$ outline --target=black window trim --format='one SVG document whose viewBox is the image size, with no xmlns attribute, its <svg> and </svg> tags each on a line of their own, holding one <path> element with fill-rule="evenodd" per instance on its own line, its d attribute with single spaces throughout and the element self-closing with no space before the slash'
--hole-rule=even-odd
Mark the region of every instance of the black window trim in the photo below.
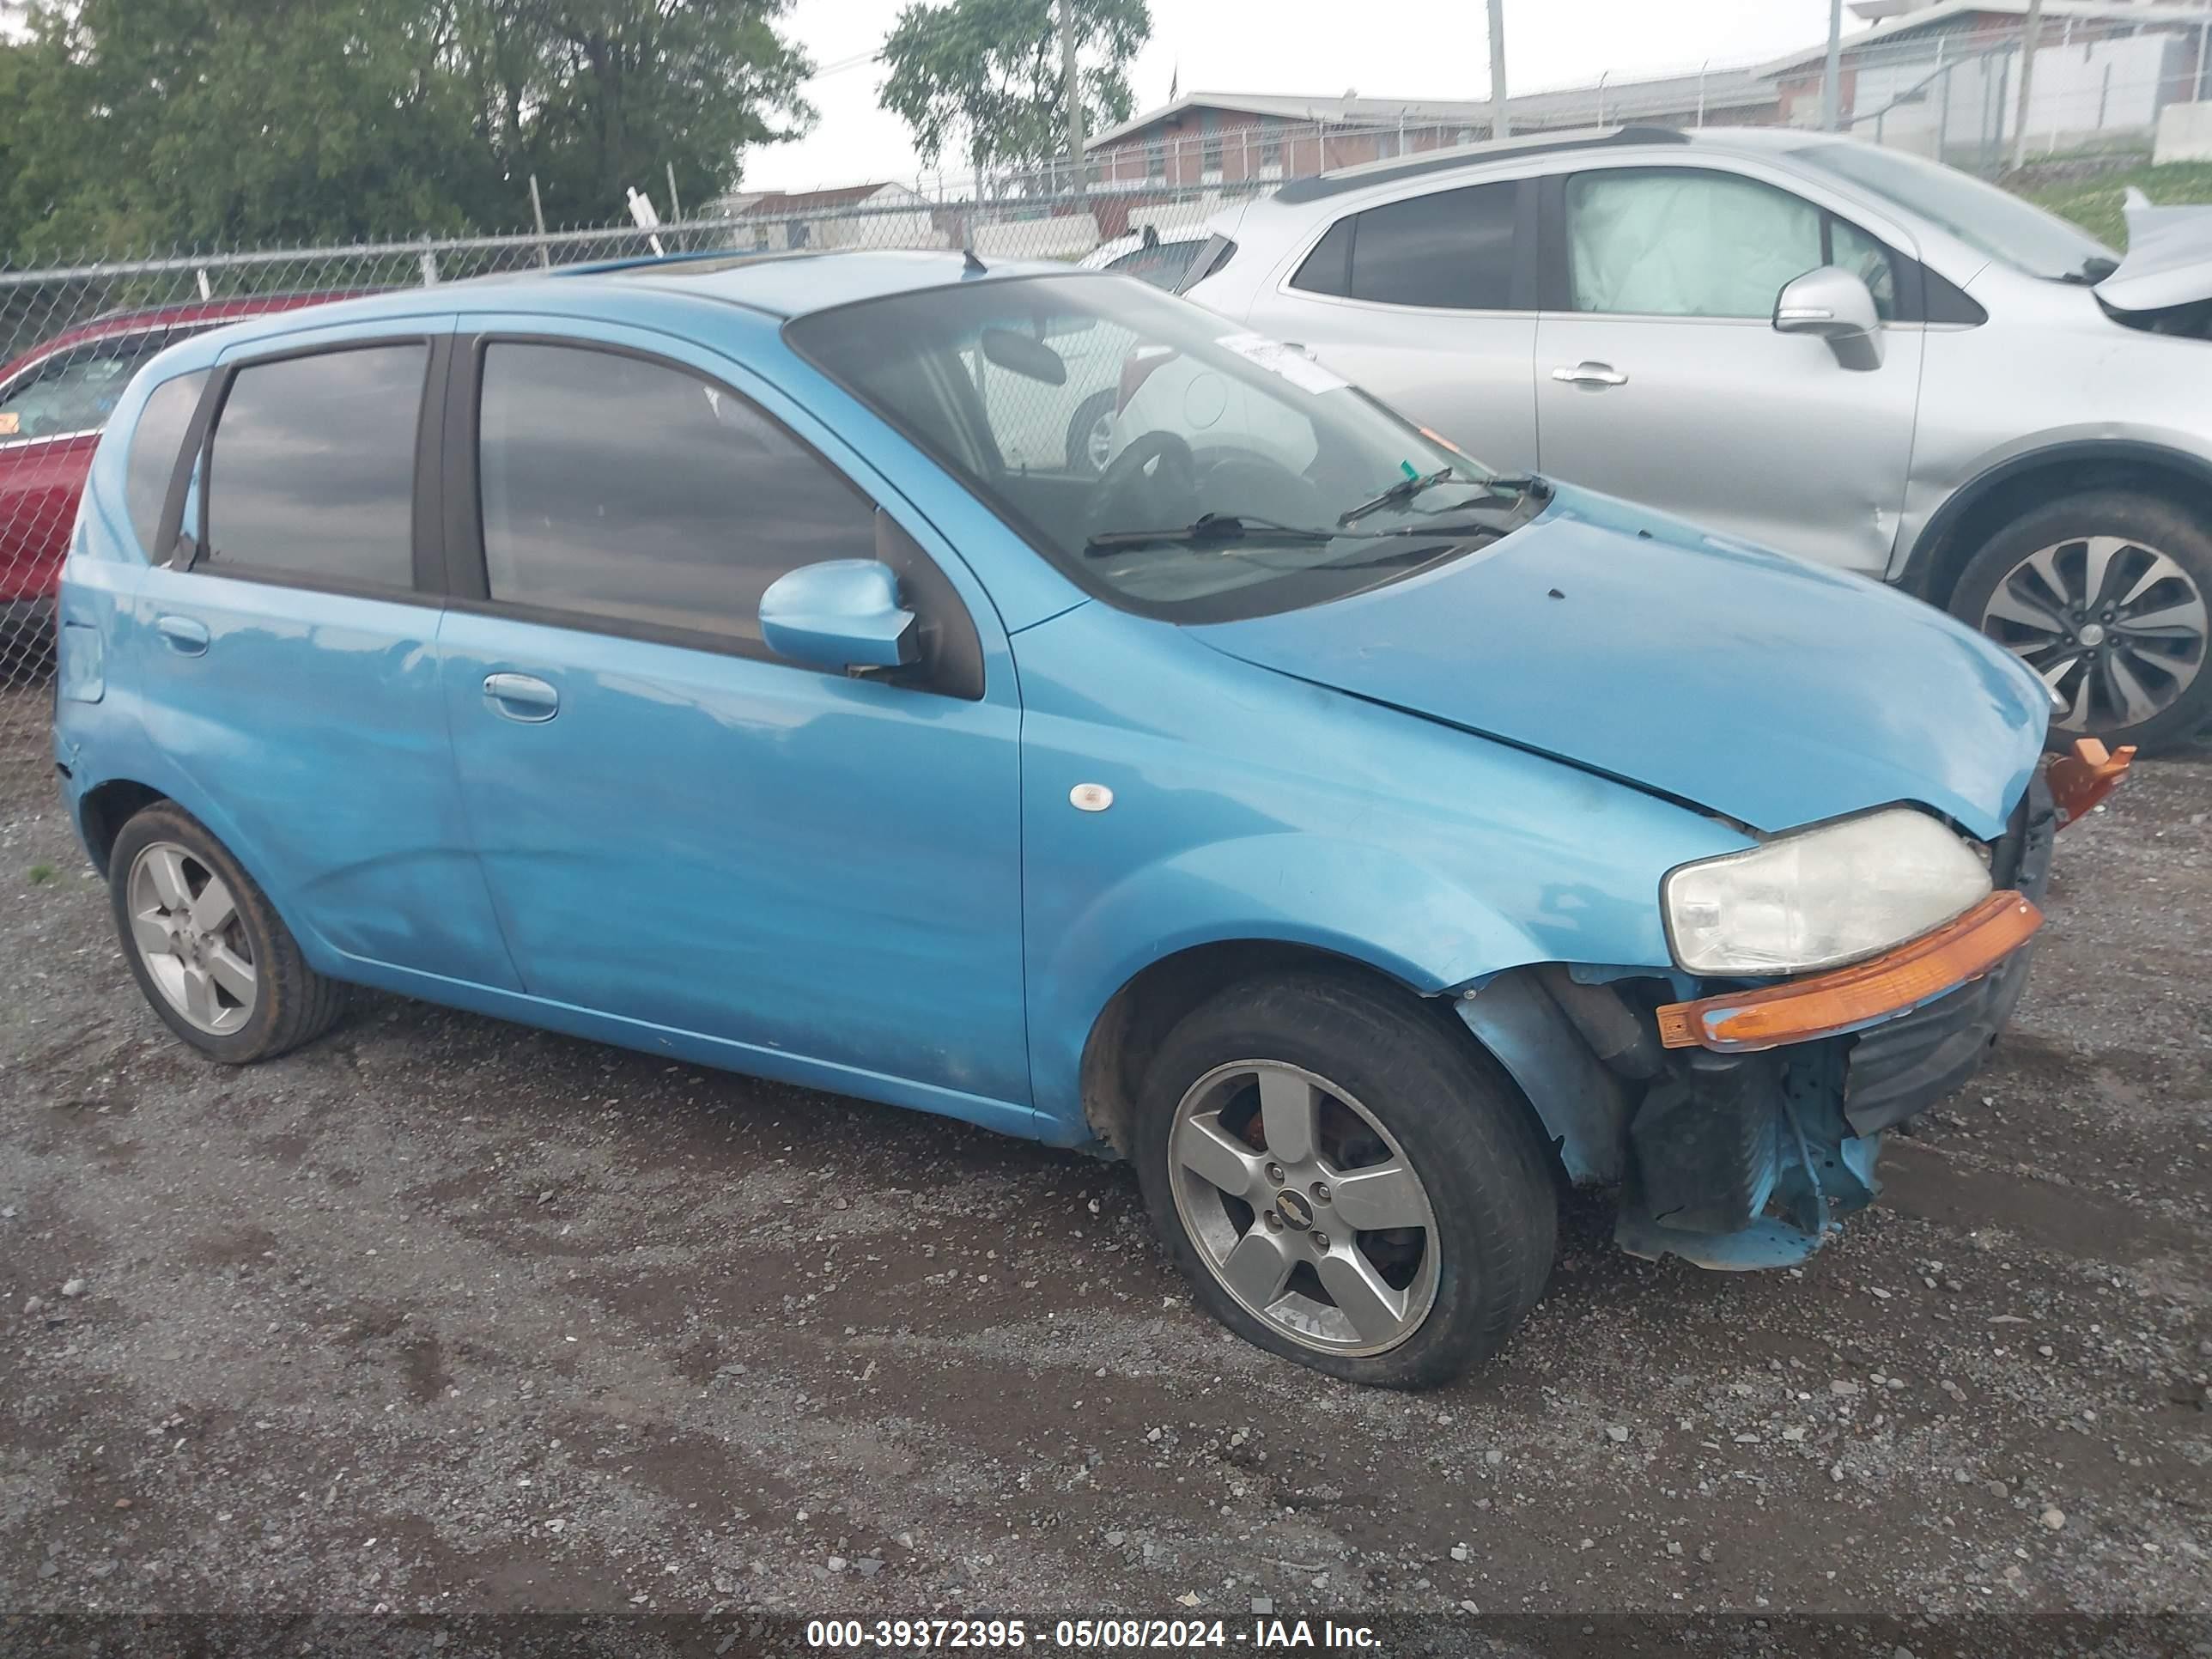
<svg viewBox="0 0 2212 1659">
<path fill-rule="evenodd" d="M 979 671 L 970 685 L 967 665 L 982 666 L 981 639 L 970 609 L 951 580 L 894 514 L 841 466 L 764 405 L 725 380 L 681 359 L 619 343 L 583 336 L 501 329 L 473 331 L 465 327 L 454 339 L 454 359 L 466 366 L 447 378 L 440 471 L 446 605 L 457 611 L 762 662 L 794 672 L 842 677 L 781 656 L 757 640 L 560 607 L 534 605 L 490 598 L 483 533 L 477 427 L 486 354 L 494 344 L 527 344 L 607 353 L 665 368 L 720 389 L 780 433 L 852 495 L 874 528 L 877 557 L 884 554 L 886 526 L 917 556 L 928 561 L 937 580 L 902 583 L 902 599 L 916 612 L 916 629 L 939 634 L 950 661 L 945 672 L 882 672 L 843 675 L 975 702 L 985 692 Z M 934 614 L 949 599 L 946 615 Z"/>
<path fill-rule="evenodd" d="M 168 550 L 155 564 L 198 575 L 438 608 L 446 603 L 435 512 L 441 418 L 451 354 L 451 335 L 415 329 L 392 334 L 288 346 L 224 362 L 198 371 L 210 376 L 186 430 L 165 501 L 156 547 Z M 348 580 L 235 561 L 209 563 L 201 558 L 206 542 L 213 440 L 233 384 L 242 369 L 348 351 L 412 345 L 428 347 L 416 421 L 411 521 L 411 585 L 408 586 Z M 191 535 L 185 534 L 184 509 L 195 466 L 204 478 Z"/>
<path fill-rule="evenodd" d="M 1793 198 L 1820 214 L 1822 262 L 1832 261 L 1834 227 L 1839 222 L 1885 252 L 1892 265 L 1896 315 L 1887 320 L 1892 325 L 1928 326 L 1928 285 L 1924 264 L 1846 214 L 1838 212 L 1783 183 L 1725 167 L 1669 160 L 1656 166 L 1633 166 L 1618 162 L 1571 169 L 1542 175 L 1537 240 L 1540 309 L 1570 317 L 1647 318 L 1650 313 L 1583 312 L 1573 307 L 1565 201 L 1569 180 L 1602 173 L 1716 175 L 1761 185 Z M 1759 319 L 1660 316 L 1653 321 L 1753 323 Z M 1966 325 L 1946 318 L 1937 325 Z"/>
<path fill-rule="evenodd" d="M 1476 179 L 1440 185 L 1369 204 L 1325 222 L 1301 247 L 1278 290 L 1310 301 L 1332 301 L 1399 313 L 1416 313 L 1483 318 L 1532 315 L 1537 309 L 1540 289 L 1538 242 L 1540 176 Z M 1496 307 L 1433 306 L 1364 297 L 1349 291 L 1357 266 L 1358 221 L 1370 212 L 1434 196 L 1464 190 L 1513 185 L 1513 251 L 1505 305 Z M 1350 226 L 1346 235 L 1345 291 L 1339 293 L 1299 286 L 1297 280 L 1310 258 L 1329 235 L 1343 224 Z"/>
</svg>

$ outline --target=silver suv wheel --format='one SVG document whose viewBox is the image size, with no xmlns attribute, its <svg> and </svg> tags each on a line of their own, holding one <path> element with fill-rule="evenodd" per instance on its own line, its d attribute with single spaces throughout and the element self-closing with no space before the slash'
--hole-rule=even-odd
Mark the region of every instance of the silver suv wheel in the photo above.
<svg viewBox="0 0 2212 1659">
<path fill-rule="evenodd" d="M 1169 1151 L 1170 1181 L 1177 1216 L 1206 1267 L 1240 1305 L 1294 1344 L 1317 1352 L 1349 1357 L 1382 1353 L 1418 1331 L 1436 1299 L 1438 1273 L 1437 1222 L 1425 1186 L 1396 1139 L 1358 1100 L 1322 1077 L 1285 1062 L 1249 1059 L 1217 1066 L 1190 1086 L 1176 1111 Z"/>
<path fill-rule="evenodd" d="M 2160 549 L 2123 535 L 2076 537 L 2044 546 L 2018 560 L 1999 580 L 1982 606 L 1981 631 L 2021 658 L 2056 695 L 2052 726 L 2069 732 L 2085 732 L 2138 726 L 2166 712 L 2186 693 L 2205 666 L 2208 627 L 2206 598 L 2180 564 Z"/>
</svg>

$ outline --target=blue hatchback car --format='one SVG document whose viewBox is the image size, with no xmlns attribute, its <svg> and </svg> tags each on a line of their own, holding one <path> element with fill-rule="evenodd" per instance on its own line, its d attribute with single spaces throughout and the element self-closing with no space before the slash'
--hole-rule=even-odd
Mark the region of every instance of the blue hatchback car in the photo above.
<svg viewBox="0 0 2212 1659">
<path fill-rule="evenodd" d="M 1618 1185 L 1625 1246 L 1726 1268 L 1798 1261 L 1872 1194 L 1880 1134 L 1965 1079 L 2018 997 L 2057 816 L 2037 775 L 2047 695 L 2009 653 L 1910 599 L 1561 483 L 1499 477 L 1304 358 L 1126 276 L 921 253 L 685 258 L 431 288 L 254 321 L 178 345 L 137 376 L 100 447 L 64 576 L 55 746 L 64 791 L 149 1003 L 185 1041 L 219 1061 L 265 1059 L 322 1033 L 353 983 L 1125 1157 L 1199 1303 L 1261 1347 L 1360 1382 L 1432 1385 L 1498 1349 L 1546 1285 L 1559 1181 Z M 1103 390 L 1118 410 L 1109 463 L 1036 448 Z"/>
</svg>

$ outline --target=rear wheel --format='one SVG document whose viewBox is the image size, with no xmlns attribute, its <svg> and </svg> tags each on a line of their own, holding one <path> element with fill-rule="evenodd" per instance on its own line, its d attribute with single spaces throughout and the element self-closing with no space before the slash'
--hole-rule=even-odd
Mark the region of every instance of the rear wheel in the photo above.
<svg viewBox="0 0 2212 1659">
<path fill-rule="evenodd" d="M 1556 1200 L 1542 1150 L 1511 1087 L 1470 1043 L 1442 1028 L 1430 1011 L 1352 979 L 1314 973 L 1232 987 L 1183 1018 L 1155 1056 L 1138 1109 L 1136 1158 L 1147 1206 L 1200 1305 L 1255 1345 L 1346 1380 L 1401 1389 L 1435 1386 L 1497 1352 L 1540 1295 L 1553 1261 Z"/>
<path fill-rule="evenodd" d="M 341 1012 L 343 988 L 308 967 L 295 941 L 262 891 L 211 832 L 171 802 L 157 802 L 131 817 L 116 837 L 108 861 L 112 905 L 124 952 L 149 1003 L 178 1036 L 218 1061 L 242 1063 L 273 1057 L 324 1033 Z"/>
<path fill-rule="evenodd" d="M 2208 595 L 2212 595 L 2212 532 L 2171 501 L 2124 491 L 2093 491 L 2063 497 L 2021 517 L 1994 536 L 1968 564 L 1951 597 L 1952 612 L 2020 657 L 2056 696 L 2050 732 L 2055 747 L 2084 736 L 2150 750 L 2186 739 L 2212 720 L 2212 668 L 2207 668 Z"/>
</svg>

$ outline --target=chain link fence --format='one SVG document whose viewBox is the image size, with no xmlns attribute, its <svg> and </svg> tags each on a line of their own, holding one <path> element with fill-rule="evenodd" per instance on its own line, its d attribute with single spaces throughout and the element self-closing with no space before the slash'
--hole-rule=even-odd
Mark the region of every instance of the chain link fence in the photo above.
<svg viewBox="0 0 2212 1659">
<path fill-rule="evenodd" d="M 0 758 L 7 767 L 37 763 L 50 711 L 53 642 L 52 601 L 86 473 L 108 414 L 138 368 L 175 341 L 245 318 L 392 289 L 486 279 L 580 264 L 714 251 L 752 252 L 794 248 L 975 249 L 985 257 L 1079 258 L 1115 238 L 1130 237 L 1139 265 L 1161 256 L 1138 245 L 1133 227 L 1157 229 L 1171 253 L 1224 199 L 1223 192 L 1150 189 L 937 202 L 905 191 L 895 201 L 726 215 L 655 226 L 248 252 L 176 252 L 157 257 L 97 258 L 57 268 L 0 272 Z M 1031 465 L 1060 465 L 1064 451 L 1039 441 Z"/>
<path fill-rule="evenodd" d="M 571 264 L 714 250 L 974 247 L 981 256 L 1079 259 L 1094 252 L 1166 283 L 1188 262 L 1206 218 L 1226 204 L 1316 172 L 1477 142 L 1490 136 L 1486 106 L 1465 103 L 1398 113 L 1270 118 L 1171 137 L 1152 129 L 1093 149 L 1079 180 L 1072 166 L 838 191 L 733 193 L 710 205 L 710 216 L 664 225 L 309 248 L 93 257 L 52 270 L 0 270 L 0 752 L 8 765 L 37 756 L 51 699 L 52 600 L 84 475 L 107 414 L 138 367 L 177 338 L 247 316 L 385 289 L 481 279 Z M 2123 27 L 2045 24 L 2022 135 L 2017 107 L 2021 33 L 1964 31 L 1851 44 L 1844 59 L 1841 121 L 1854 135 L 1993 174 L 2012 155 L 2145 153 L 2160 109 L 2212 94 L 2211 24 L 2191 15 Z M 1821 53 L 1516 97 L 1510 106 L 1516 134 L 1628 121 L 1690 127 L 1729 123 L 1814 126 L 1821 118 Z M 1010 378 L 994 390 L 979 362 L 978 381 L 988 397 L 1040 398 L 1010 421 L 1020 463 L 1049 467 L 1099 459 L 1103 429 L 1080 399 L 1048 399 Z"/>
</svg>

